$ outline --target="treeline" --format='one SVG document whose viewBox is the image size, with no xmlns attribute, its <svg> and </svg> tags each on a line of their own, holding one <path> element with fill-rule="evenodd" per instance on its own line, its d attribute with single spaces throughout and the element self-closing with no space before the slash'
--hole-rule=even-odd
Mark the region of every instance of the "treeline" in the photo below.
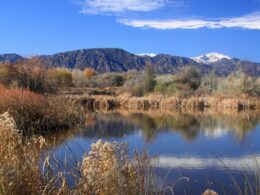
<svg viewBox="0 0 260 195">
<path fill-rule="evenodd" d="M 179 74 L 173 75 L 163 75 L 157 78 L 157 83 L 154 89 L 154 91 L 159 93 L 166 94 L 182 96 L 188 96 L 193 95 L 200 96 L 204 95 L 225 96 L 229 96 L 229 97 L 241 95 L 254 96 L 260 96 L 260 78 L 250 76 L 240 70 L 232 73 L 226 77 L 221 77 L 214 74 L 213 72 L 207 75 L 201 76 L 195 68 L 191 67 L 186 67 L 181 70 Z"/>
<path fill-rule="evenodd" d="M 194 95 L 198 96 L 203 95 L 211 95 L 234 96 L 241 95 L 256 96 L 260 96 L 260 79 L 257 77 L 253 77 L 248 75 L 242 71 L 233 72 L 228 77 L 220 77 L 214 74 L 213 72 L 207 75 L 201 75 L 195 67 L 184 67 L 177 74 L 157 75 L 152 66 L 146 66 L 144 71 L 136 71 L 134 70 L 122 73 L 110 73 L 98 74 L 94 69 L 88 68 L 83 70 L 77 69 L 69 69 L 57 67 L 46 67 L 36 58 L 33 59 L 25 61 L 21 61 L 15 64 L 0 64 L 0 82 L 7 87 L 15 87 L 28 89 L 28 90 L 40 93 L 52 93 L 63 87 L 83 87 L 96 88 L 119 87 L 135 96 L 143 96 L 150 93 L 157 93 L 166 95 L 185 96 L 189 96 Z"/>
</svg>

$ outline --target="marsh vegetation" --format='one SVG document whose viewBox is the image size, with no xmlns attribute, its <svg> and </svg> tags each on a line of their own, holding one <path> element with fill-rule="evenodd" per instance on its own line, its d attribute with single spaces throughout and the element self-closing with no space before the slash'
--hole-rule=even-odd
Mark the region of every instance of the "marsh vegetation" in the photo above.
<svg viewBox="0 0 260 195">
<path fill-rule="evenodd" d="M 214 71 L 209 74 L 204 74 L 198 71 L 196 68 L 187 66 L 180 69 L 178 73 L 174 74 L 157 75 L 152 66 L 147 65 L 143 71 L 139 71 L 131 70 L 127 72 L 117 73 L 115 72 L 99 74 L 93 69 L 89 68 L 82 69 L 71 69 L 56 67 L 47 67 L 43 62 L 36 58 L 24 61 L 20 61 L 14 64 L 5 63 L 0 65 L 0 82 L 7 87 L 17 87 L 40 93 L 54 93 L 61 88 L 68 87 L 80 88 L 84 87 L 105 89 L 103 88 L 120 88 L 119 92 L 129 92 L 134 96 L 143 96 L 152 93 L 157 93 L 167 95 L 171 95 L 183 97 L 192 96 L 203 96 L 207 95 L 236 97 L 237 95 L 258 96 L 260 95 L 260 81 L 258 77 L 251 76 L 240 70 L 233 72 L 226 77 L 220 76 L 214 73 Z"/>
<path fill-rule="evenodd" d="M 260 146 L 252 139 L 252 148 L 243 148 L 240 144 L 246 141 L 254 133 L 258 139 L 259 123 L 259 106 L 260 84 L 259 78 L 250 76 L 240 71 L 235 72 L 226 77 L 221 77 L 213 73 L 208 75 L 200 74 L 196 69 L 189 67 L 181 69 L 178 74 L 157 75 L 151 66 L 147 66 L 143 71 L 138 72 L 134 70 L 122 73 L 110 73 L 98 74 L 95 70 L 87 68 L 83 70 L 54 67 L 47 67 L 35 57 L 30 60 L 22 61 L 15 64 L 0 64 L 0 194 L 7 194 L 162 194 L 186 192 L 187 188 L 182 182 L 198 176 L 200 172 L 188 177 L 182 175 L 166 173 L 173 169 L 178 171 L 182 168 L 197 170 L 191 165 L 181 166 L 187 159 L 194 160 L 194 166 L 198 164 L 208 172 L 212 172 L 211 166 L 219 168 L 219 164 L 214 162 L 209 156 L 211 152 L 221 159 L 223 153 L 231 159 L 225 159 L 223 166 L 227 174 L 230 167 L 225 167 L 226 162 L 233 165 L 237 157 L 249 162 L 245 154 L 253 149 L 257 152 Z M 238 176 L 232 173 L 229 182 L 235 186 L 235 191 L 239 194 L 259 194 L 258 171 L 258 160 L 259 156 L 256 152 L 256 166 L 248 172 L 247 170 Z M 204 180 L 197 184 L 192 183 L 188 190 L 202 193 L 205 189 L 215 187 L 219 191 L 226 192 L 230 189 L 223 189 L 207 183 Z M 227 111 L 223 109 L 205 109 L 215 104 L 219 104 L 221 108 L 230 105 L 236 108 Z M 183 157 L 186 150 L 198 156 Z M 219 143 L 227 147 L 230 151 L 223 148 L 217 149 Z M 160 170 L 166 175 L 164 180 L 158 174 Z M 119 105 L 121 109 L 113 112 L 109 112 Z M 257 178 L 256 182 L 251 182 L 253 175 Z M 212 151 L 207 150 L 205 146 L 212 146 Z M 246 177 L 240 181 L 243 173 Z M 102 103 L 107 109 L 102 110 Z M 88 107 L 93 107 L 91 113 Z M 215 179 L 222 178 L 217 175 Z M 226 140 L 232 140 L 231 144 Z"/>
</svg>

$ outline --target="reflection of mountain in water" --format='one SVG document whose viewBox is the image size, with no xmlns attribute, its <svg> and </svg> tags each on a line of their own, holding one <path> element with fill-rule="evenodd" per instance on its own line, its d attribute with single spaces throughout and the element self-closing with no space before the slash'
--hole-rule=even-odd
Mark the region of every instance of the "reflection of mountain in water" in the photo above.
<svg viewBox="0 0 260 195">
<path fill-rule="evenodd" d="M 118 112 L 91 114 L 87 115 L 87 119 L 91 118 L 92 123 L 86 126 L 83 132 L 84 136 L 89 137 L 96 137 L 100 138 L 109 137 L 123 137 L 123 136 L 135 133 L 137 130 L 141 130 L 147 142 L 148 141 L 152 141 L 156 137 L 158 133 L 167 132 L 171 132 L 171 131 L 180 133 L 184 138 L 190 141 L 194 140 L 199 134 L 203 134 L 207 136 L 218 137 L 228 133 L 234 135 L 238 140 L 242 140 L 250 130 L 254 129 L 259 121 L 260 118 L 258 113 L 245 113 L 245 112 L 226 114 L 198 113 L 185 113 L 175 112 L 163 113 L 156 111 L 157 112 L 136 113 L 122 112 Z"/>
</svg>

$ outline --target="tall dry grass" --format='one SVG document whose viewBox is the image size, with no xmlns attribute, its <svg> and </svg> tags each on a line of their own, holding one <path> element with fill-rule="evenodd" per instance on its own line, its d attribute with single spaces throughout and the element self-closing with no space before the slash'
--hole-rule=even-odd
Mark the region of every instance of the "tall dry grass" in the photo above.
<svg viewBox="0 0 260 195">
<path fill-rule="evenodd" d="M 78 123 L 80 120 L 79 112 L 74 107 L 69 101 L 62 98 L 46 97 L 42 95 L 29 91 L 30 90 L 16 88 L 8 89 L 1 85 L 0 86 L 0 113 L 9 112 L 14 119 L 17 125 L 17 128 L 26 134 L 43 133 L 49 131 L 62 129 L 69 128 Z"/>
<path fill-rule="evenodd" d="M 82 177 L 79 184 L 80 188 L 79 192 L 83 194 L 151 194 L 155 194 L 159 193 L 158 187 L 155 180 L 151 163 L 147 153 L 139 154 L 136 153 L 134 159 L 130 159 L 127 154 L 127 149 L 126 145 L 115 143 L 103 142 L 100 140 L 91 146 L 91 151 L 83 158 L 83 162 L 81 168 L 82 173 Z"/>
<path fill-rule="evenodd" d="M 93 144 L 91 150 L 84 157 L 82 162 L 76 162 L 77 167 L 65 167 L 60 165 L 64 162 L 59 162 L 53 152 L 44 152 L 47 144 L 44 138 L 40 136 L 35 136 L 28 139 L 19 134 L 14 119 L 7 113 L 0 115 L 0 141 L 1 145 L 0 150 L 0 194 L 62 194 L 153 194 L 158 194 L 158 189 L 153 176 L 153 171 L 147 154 L 138 155 L 137 152 L 134 159 L 130 159 L 127 154 L 127 150 L 126 146 L 121 144 L 98 141 L 97 143 Z M 75 184 L 71 187 L 68 185 L 72 178 Z"/>
<path fill-rule="evenodd" d="M 18 134 L 17 129 L 15 122 L 11 116 L 7 113 L 4 114 L 0 116 L 0 141 L 1 145 L 0 150 L 0 194 L 31 194 L 36 191 L 42 186 L 41 175 L 38 164 L 39 162 L 39 154 L 37 148 L 32 145 L 38 141 L 35 139 L 31 139 L 31 141 L 25 140 Z"/>
</svg>

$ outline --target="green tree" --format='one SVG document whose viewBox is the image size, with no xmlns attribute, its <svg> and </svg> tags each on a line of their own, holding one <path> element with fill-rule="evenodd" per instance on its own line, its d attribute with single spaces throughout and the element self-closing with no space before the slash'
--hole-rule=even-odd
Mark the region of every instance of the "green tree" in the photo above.
<svg viewBox="0 0 260 195">
<path fill-rule="evenodd" d="M 201 77 L 198 71 L 195 67 L 187 66 L 189 67 L 184 67 L 178 75 L 175 75 L 174 80 L 175 83 L 180 84 L 180 87 L 188 88 L 194 90 L 198 89 L 198 88 L 200 85 L 201 81 Z"/>
</svg>

